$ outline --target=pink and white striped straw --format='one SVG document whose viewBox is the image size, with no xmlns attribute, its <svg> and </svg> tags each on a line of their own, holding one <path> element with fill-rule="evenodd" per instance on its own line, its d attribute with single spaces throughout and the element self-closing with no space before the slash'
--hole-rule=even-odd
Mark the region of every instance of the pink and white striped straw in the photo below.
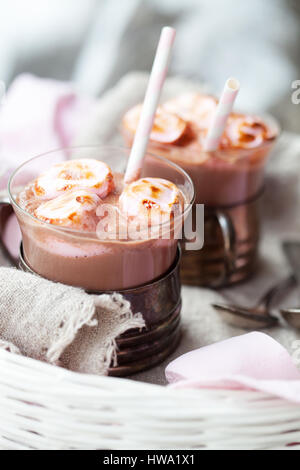
<svg viewBox="0 0 300 470">
<path fill-rule="evenodd" d="M 139 178 L 150 135 L 153 125 L 155 114 L 158 104 L 161 92 L 165 79 L 167 73 L 171 50 L 175 38 L 176 30 L 170 27 L 164 27 L 162 30 L 154 61 L 147 88 L 141 113 L 134 140 L 128 162 L 124 180 L 126 184 L 134 181 Z"/>
<path fill-rule="evenodd" d="M 219 101 L 212 124 L 208 131 L 208 132 L 204 146 L 204 151 L 213 151 L 217 149 L 219 145 L 220 140 L 224 131 L 228 117 L 231 112 L 237 95 L 240 87 L 239 81 L 234 78 L 230 78 L 226 81 L 223 92 Z"/>
</svg>

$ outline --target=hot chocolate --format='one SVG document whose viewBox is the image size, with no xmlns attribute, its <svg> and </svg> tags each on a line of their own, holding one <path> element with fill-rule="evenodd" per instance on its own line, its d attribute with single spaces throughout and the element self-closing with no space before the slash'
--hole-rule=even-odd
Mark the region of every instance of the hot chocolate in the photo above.
<svg viewBox="0 0 300 470">
<path fill-rule="evenodd" d="M 278 135 L 278 129 L 273 119 L 237 113 L 217 113 L 218 100 L 214 97 L 193 93 L 187 93 L 162 104 L 157 112 L 148 147 L 149 151 L 164 156 L 184 169 L 192 178 L 195 189 L 195 203 L 205 204 L 204 231 L 204 247 L 199 251 L 183 252 L 181 267 L 181 276 L 184 283 L 195 285 L 222 286 L 243 280 L 253 272 L 255 265 L 259 234 L 259 200 L 264 186 L 264 170 L 268 155 Z M 140 105 L 136 105 L 123 116 L 122 131 L 127 145 L 131 146 L 135 133 L 140 113 Z M 215 126 L 224 130 L 216 144 L 218 150 L 206 151 L 209 132 Z M 223 102 L 224 107 L 229 109 L 230 103 Z"/>
<path fill-rule="evenodd" d="M 195 186 L 196 203 L 201 203 L 211 206 L 227 206 L 242 202 L 256 195 L 261 188 L 263 183 L 264 168 L 267 156 L 278 132 L 275 126 L 262 118 L 255 116 L 236 113 L 231 113 L 227 123 L 217 151 L 205 152 L 204 147 L 206 137 L 217 107 L 217 99 L 211 96 L 189 93 L 180 96 L 163 104 L 158 110 L 150 138 L 149 151 L 162 155 L 181 166 L 191 177 Z M 140 113 L 140 104 L 126 112 L 121 126 L 126 143 L 131 146 Z"/>
<path fill-rule="evenodd" d="M 26 186 L 17 194 L 13 203 L 22 230 L 24 254 L 27 263 L 35 272 L 49 279 L 97 291 L 126 289 L 147 283 L 159 277 L 169 269 L 175 259 L 177 247 L 176 232 L 182 224 L 185 209 L 184 204 L 189 201 L 189 195 L 185 193 L 184 184 L 180 190 L 174 182 L 158 177 L 159 169 L 154 175 L 144 176 L 138 181 L 124 187 L 122 173 L 112 171 L 106 163 L 92 159 L 81 159 L 55 164 L 27 182 Z M 182 173 L 182 182 L 187 176 Z M 190 182 L 189 190 L 192 195 L 192 187 Z M 169 234 L 165 234 L 168 226 Z"/>
</svg>

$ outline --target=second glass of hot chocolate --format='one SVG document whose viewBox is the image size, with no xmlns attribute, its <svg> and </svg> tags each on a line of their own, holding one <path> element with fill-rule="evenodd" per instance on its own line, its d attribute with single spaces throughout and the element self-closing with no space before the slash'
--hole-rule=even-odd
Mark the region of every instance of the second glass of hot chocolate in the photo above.
<svg viewBox="0 0 300 470">
<path fill-rule="evenodd" d="M 182 263 L 182 276 L 185 283 L 219 287 L 243 280 L 253 272 L 255 265 L 259 234 L 259 200 L 263 191 L 265 167 L 269 153 L 275 142 L 279 132 L 276 122 L 270 118 L 238 113 L 231 113 L 227 121 L 225 129 L 217 150 L 212 152 L 205 151 L 205 140 L 217 107 L 217 98 L 195 93 L 187 93 L 163 103 L 157 112 L 148 147 L 149 151 L 159 154 L 180 165 L 192 178 L 195 188 L 195 203 L 205 204 L 204 247 L 199 252 L 185 252 Z M 140 105 L 136 105 L 123 116 L 122 131 L 126 144 L 131 146 L 140 113 Z"/>
</svg>

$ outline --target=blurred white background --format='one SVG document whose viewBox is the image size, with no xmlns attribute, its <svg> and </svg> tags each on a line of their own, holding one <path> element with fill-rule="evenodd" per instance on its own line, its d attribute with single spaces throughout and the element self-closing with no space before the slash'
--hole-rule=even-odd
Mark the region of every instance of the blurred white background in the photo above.
<svg viewBox="0 0 300 470">
<path fill-rule="evenodd" d="M 283 122 L 285 129 L 300 130 L 300 107 L 291 104 L 291 82 L 300 77 L 300 57 L 298 47 L 300 35 L 300 2 L 296 0 L 252 0 L 248 2 L 237 0 L 12 0 L 0 0 L 1 9 L 0 22 L 0 79 L 5 81 L 8 86 L 15 76 L 23 72 L 30 72 L 42 77 L 50 77 L 62 80 L 73 80 L 84 91 L 97 96 L 115 84 L 126 72 L 133 70 L 150 70 L 161 27 L 166 24 L 176 26 L 177 34 L 170 73 L 189 77 L 209 84 L 212 91 L 219 94 L 226 78 L 231 75 L 238 77 L 243 87 L 238 100 L 238 107 L 252 111 L 271 111 Z"/>
</svg>

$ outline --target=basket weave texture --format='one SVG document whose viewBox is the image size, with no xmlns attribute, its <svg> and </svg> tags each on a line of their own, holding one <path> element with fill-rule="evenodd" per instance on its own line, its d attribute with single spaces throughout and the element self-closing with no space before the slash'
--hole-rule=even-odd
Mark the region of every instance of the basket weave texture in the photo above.
<svg viewBox="0 0 300 470">
<path fill-rule="evenodd" d="M 259 392 L 251 391 L 195 390 L 175 390 L 165 387 L 138 382 L 131 380 L 80 374 L 72 372 L 2 350 L 0 354 L 0 449 L 5 450 L 31 449 L 54 450 L 87 449 L 281 449 L 300 449 L 300 406 Z"/>
</svg>

